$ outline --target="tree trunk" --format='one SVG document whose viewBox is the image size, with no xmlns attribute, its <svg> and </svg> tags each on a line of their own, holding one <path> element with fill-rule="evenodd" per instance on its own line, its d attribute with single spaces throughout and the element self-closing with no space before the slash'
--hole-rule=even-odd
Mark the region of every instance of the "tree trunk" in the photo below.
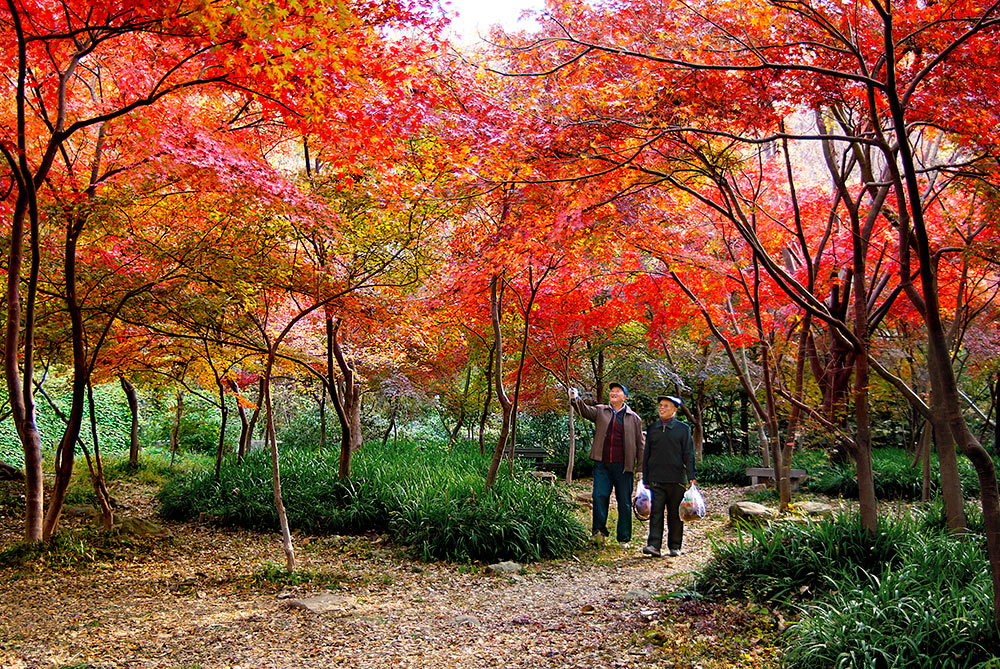
<svg viewBox="0 0 1000 669">
<path fill-rule="evenodd" d="M 398 407 L 398 399 L 394 399 L 391 413 L 387 428 L 383 435 L 382 444 L 383 448 L 386 445 L 389 437 L 393 432 L 395 426 Z"/>
<path fill-rule="evenodd" d="M 171 454 L 170 467 L 173 467 L 175 458 L 179 449 L 179 432 L 183 411 L 183 400 L 184 394 L 183 390 L 177 390 L 176 395 L 176 403 L 174 420 L 172 426 L 170 436 L 170 446 Z"/>
<path fill-rule="evenodd" d="M 264 397 L 266 409 L 266 436 L 270 449 L 272 465 L 272 478 L 273 496 L 282 536 L 282 544 L 286 559 L 286 569 L 288 573 L 294 572 L 296 563 L 295 553 L 282 495 L 279 456 L 274 427 L 273 412 L 270 390 L 270 383 L 266 382 Z M 269 377 L 273 364 L 276 344 L 270 347 L 269 361 L 267 368 L 267 376 Z"/>
<path fill-rule="evenodd" d="M 448 444 L 448 451 L 452 450 L 453 446 L 457 439 L 458 434 L 465 421 L 466 415 L 466 405 L 468 400 L 471 383 L 472 365 L 467 368 L 467 372 L 458 419 L 454 429 L 451 433 Z"/>
<path fill-rule="evenodd" d="M 92 384 L 88 382 L 87 389 L 90 423 L 94 456 L 92 461 L 88 458 L 93 489 L 101 511 L 104 531 L 111 531 L 113 524 L 113 513 L 112 509 L 113 501 L 107 486 L 103 470 L 103 464 L 100 450 L 95 407 Z"/>
<path fill-rule="evenodd" d="M 223 379 L 217 377 L 216 380 L 220 406 L 221 420 L 217 448 L 215 468 L 215 481 L 221 480 L 221 464 L 224 456 L 225 446 L 225 441 L 229 409 L 226 402 L 225 391 L 225 383 Z"/>
<path fill-rule="evenodd" d="M 572 402 L 570 402 L 568 418 L 569 426 L 569 445 L 568 462 L 565 477 L 566 484 L 569 485 L 573 482 L 573 478 L 575 467 L 576 440 L 575 429 L 575 423 L 574 419 L 575 413 Z"/>
<path fill-rule="evenodd" d="M 130 468 L 134 469 L 138 467 L 139 442 L 139 428 L 138 405 L 137 393 L 133 385 L 123 375 L 119 375 L 119 381 L 128 402 L 130 413 L 130 434 L 129 457 L 129 464 Z"/>
<path fill-rule="evenodd" d="M 491 318 L 494 339 L 493 343 L 495 352 L 494 377 L 495 388 L 502 413 L 502 425 L 485 483 L 486 490 L 490 490 L 494 485 L 502 456 L 507 443 L 511 417 L 512 403 L 504 391 L 502 370 L 503 362 L 503 354 L 502 337 L 500 325 L 501 307 L 503 289 L 501 285 L 498 289 L 499 277 L 494 276 L 490 284 L 491 292 L 490 296 Z"/>
<path fill-rule="evenodd" d="M 899 147 L 899 164 L 903 166 L 905 191 L 911 206 L 913 234 L 911 239 L 906 219 L 902 219 L 897 227 L 901 243 L 900 278 L 907 286 L 907 293 L 923 316 L 928 336 L 928 366 L 934 370 L 930 375 L 933 384 L 932 391 L 943 410 L 942 418 L 962 452 L 972 461 L 980 483 L 980 494 L 993 590 L 994 629 L 1000 629 L 1000 502 L 995 465 L 989 454 L 978 442 L 968 428 L 960 407 L 958 390 L 941 315 L 938 279 L 923 214 L 920 186 L 908 135 L 909 130 L 895 86 L 894 70 L 888 67 L 889 82 L 888 99 Z M 911 244 L 917 255 L 922 296 L 909 283 L 909 257 Z M 887 23 L 884 38 L 887 54 L 893 54 L 895 46 L 891 23 Z"/>
<path fill-rule="evenodd" d="M 67 423 L 56 453 L 55 478 L 48 508 L 45 513 L 42 534 L 44 539 L 49 539 L 57 526 L 73 472 L 75 447 L 82 425 L 85 395 L 89 386 L 89 369 L 84 348 L 84 333 L 83 318 L 76 291 L 76 250 L 77 238 L 86 216 L 80 211 L 67 214 L 66 238 L 64 245 L 64 259 L 65 301 L 70 318 L 73 366 L 72 403 Z"/>
<path fill-rule="evenodd" d="M 360 385 L 355 382 L 356 373 L 352 363 L 345 357 L 337 337 L 342 321 L 338 318 L 335 323 L 332 316 L 328 314 L 326 320 L 327 348 L 327 382 L 341 427 L 341 440 L 339 474 L 339 479 L 344 482 L 350 478 L 352 451 L 361 446 L 362 440 L 360 420 L 361 398 Z M 339 369 L 344 380 L 341 388 L 337 383 L 335 369 Z"/>
<path fill-rule="evenodd" d="M 21 470 L 16 468 L 1 460 L 0 461 L 0 480 L 24 480 L 25 476 Z"/>
<path fill-rule="evenodd" d="M 327 394 L 325 384 L 321 389 L 321 393 L 319 402 L 320 422 L 320 429 L 319 450 L 320 454 L 325 453 L 327 427 L 326 412 L 326 402 Z"/>
<path fill-rule="evenodd" d="M 242 460 L 245 454 L 245 448 L 248 443 L 249 445 L 250 424 L 244 407 L 237 396 L 237 409 L 241 424 L 238 451 L 237 456 L 238 460 Z M 232 393 L 239 395 L 239 390 L 238 386 L 234 379 L 227 379 L 227 383 Z"/>
</svg>

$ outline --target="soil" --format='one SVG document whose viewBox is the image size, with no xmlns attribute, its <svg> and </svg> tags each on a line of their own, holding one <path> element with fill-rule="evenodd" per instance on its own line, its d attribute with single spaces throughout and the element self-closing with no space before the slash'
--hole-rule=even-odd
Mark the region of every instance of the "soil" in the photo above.
<svg viewBox="0 0 1000 669">
<path fill-rule="evenodd" d="M 171 535 L 138 539 L 132 549 L 84 556 L 71 568 L 48 564 L 45 556 L 17 569 L 0 564 L 0 668 L 9 669 L 44 667 L 198 667 L 257 668 L 326 667 L 583 667 L 716 666 L 707 659 L 703 665 L 677 664 L 658 646 L 647 643 L 643 634 L 670 614 L 670 607 L 655 595 L 691 587 L 691 573 L 704 565 L 710 554 L 710 538 L 727 536 L 727 506 L 744 491 L 734 488 L 711 488 L 705 491 L 709 510 L 705 519 L 686 524 L 682 556 L 656 559 L 641 555 L 647 528 L 644 522 L 634 522 L 634 544 L 624 549 L 614 542 L 588 548 L 568 559 L 525 565 L 518 574 L 491 574 L 486 566 L 419 562 L 380 536 L 340 537 L 294 536 L 298 569 L 292 577 L 283 576 L 284 558 L 279 535 L 224 529 L 196 523 L 172 524 L 157 520 L 151 496 L 140 488 L 127 492 L 127 514 L 156 521 Z M 8 509 L 0 509 L 0 552 L 20 540 L 20 519 Z M 324 595 L 320 614 L 294 606 L 296 600 Z M 86 521 L 68 517 L 62 527 L 73 531 Z M 572 494 L 587 497 L 588 484 L 575 484 Z M 589 527 L 589 511 L 581 503 L 580 513 Z"/>
</svg>

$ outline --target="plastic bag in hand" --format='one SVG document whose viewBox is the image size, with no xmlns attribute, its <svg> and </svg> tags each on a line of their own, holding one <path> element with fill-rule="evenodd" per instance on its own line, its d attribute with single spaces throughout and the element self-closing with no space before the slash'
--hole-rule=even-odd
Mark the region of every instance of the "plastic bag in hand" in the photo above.
<svg viewBox="0 0 1000 669">
<path fill-rule="evenodd" d="M 636 493 L 632 500 L 632 506 L 635 516 L 640 520 L 647 520 L 651 514 L 652 496 L 651 491 L 640 481 L 637 486 Z"/>
<path fill-rule="evenodd" d="M 686 492 L 680 506 L 679 513 L 681 520 L 685 522 L 702 518 L 706 512 L 705 500 L 696 485 L 692 485 Z"/>
</svg>

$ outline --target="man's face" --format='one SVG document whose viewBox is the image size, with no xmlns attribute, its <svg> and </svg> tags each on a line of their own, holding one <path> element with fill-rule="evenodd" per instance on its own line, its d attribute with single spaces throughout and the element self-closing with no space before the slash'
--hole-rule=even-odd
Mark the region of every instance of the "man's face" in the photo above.
<svg viewBox="0 0 1000 669">
<path fill-rule="evenodd" d="M 626 396 L 622 389 L 616 386 L 610 389 L 609 394 L 610 403 L 617 408 L 621 406 L 625 403 Z"/>
<path fill-rule="evenodd" d="M 661 420 L 665 421 L 673 418 L 676 413 L 677 409 L 676 405 L 672 401 L 665 399 L 658 402 L 658 413 Z"/>
</svg>

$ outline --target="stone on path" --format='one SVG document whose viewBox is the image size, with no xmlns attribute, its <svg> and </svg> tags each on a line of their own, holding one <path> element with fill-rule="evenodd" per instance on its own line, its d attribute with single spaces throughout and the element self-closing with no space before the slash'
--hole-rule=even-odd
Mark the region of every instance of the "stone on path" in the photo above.
<svg viewBox="0 0 1000 669">
<path fill-rule="evenodd" d="M 738 501 L 733 503 L 729 507 L 729 514 L 731 522 L 742 521 L 747 522 L 762 523 L 772 520 L 775 516 L 774 512 L 763 505 L 758 503 L 746 501 Z"/>
<path fill-rule="evenodd" d="M 492 564 L 487 567 L 487 572 L 494 574 L 515 573 L 519 573 L 523 567 L 519 564 L 511 561 L 503 561 L 503 562 Z"/>
<path fill-rule="evenodd" d="M 291 608 L 305 610 L 320 614 L 335 611 L 339 612 L 354 606 L 349 598 L 342 595 L 330 594 L 322 594 L 311 597 L 299 599 L 289 599 L 285 605 Z"/>
</svg>

